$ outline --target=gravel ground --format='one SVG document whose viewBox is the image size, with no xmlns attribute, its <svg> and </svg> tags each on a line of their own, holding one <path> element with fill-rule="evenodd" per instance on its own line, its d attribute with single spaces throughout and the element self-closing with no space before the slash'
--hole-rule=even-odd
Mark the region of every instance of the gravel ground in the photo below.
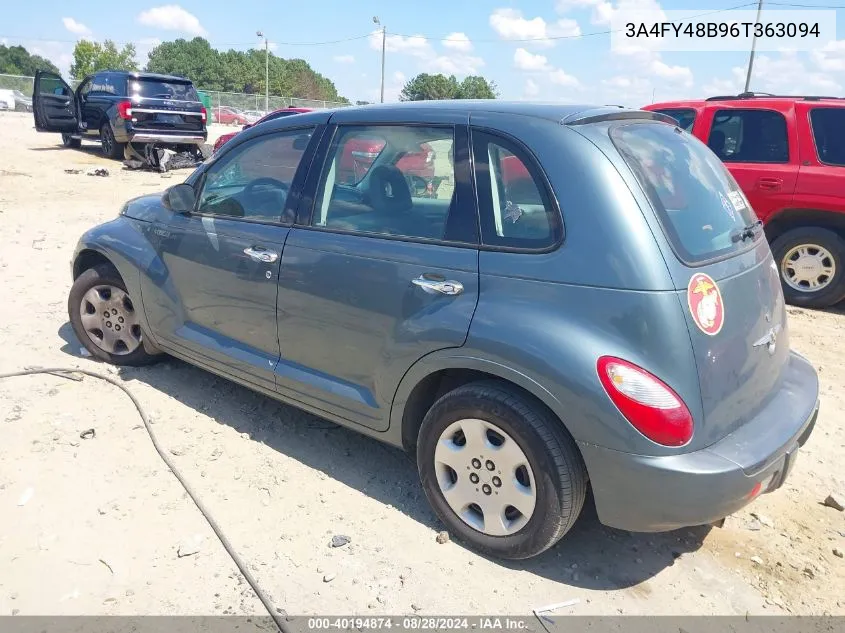
<svg viewBox="0 0 845 633">
<path fill-rule="evenodd" d="M 83 358 L 67 319 L 66 300 L 70 284 L 69 261 L 76 239 L 87 227 L 114 217 L 126 198 L 164 188 L 184 177 L 125 171 L 87 143 L 81 151 L 62 149 L 57 135 L 35 133 L 30 115 L 4 113 L 0 123 L 0 373 L 34 365 L 76 366 L 111 373 L 124 381 L 154 418 L 156 433 L 209 506 L 274 602 L 291 614 L 484 614 L 530 614 L 533 607 L 579 598 L 561 614 L 845 614 L 845 514 L 820 504 L 829 493 L 845 497 L 843 386 L 845 382 L 845 310 L 815 311 L 789 308 L 792 346 L 810 358 L 820 372 L 822 397 L 820 421 L 785 487 L 730 518 L 723 529 L 701 527 L 664 534 L 633 534 L 601 527 L 589 506 L 571 535 L 547 553 L 528 562 L 504 563 L 483 558 L 454 543 L 439 544 L 435 537 L 442 528 L 424 499 L 412 460 L 401 452 L 281 404 L 173 359 L 145 369 L 116 370 Z M 79 382 L 46 376 L 2 381 L 0 391 L 0 614 L 261 614 L 263 609 L 181 487 L 157 457 L 129 400 L 114 387 L 89 379 Z M 63 169 L 104 167 L 112 173 L 107 178 L 65 174 Z M 348 535 L 352 542 L 335 550 L 327 545 L 334 534 Z M 94 439 L 80 439 L 81 431 L 96 428 Z"/>
</svg>

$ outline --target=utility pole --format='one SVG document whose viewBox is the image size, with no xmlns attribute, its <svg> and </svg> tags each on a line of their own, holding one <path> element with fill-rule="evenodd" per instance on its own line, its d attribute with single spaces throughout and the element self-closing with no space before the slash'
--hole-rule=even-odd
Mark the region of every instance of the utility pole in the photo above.
<svg viewBox="0 0 845 633">
<path fill-rule="evenodd" d="M 269 113 L 269 41 L 267 37 L 263 35 L 262 31 L 257 31 L 256 33 L 258 37 L 263 37 L 265 42 L 265 114 Z"/>
<path fill-rule="evenodd" d="M 748 65 L 744 92 L 749 92 L 751 78 L 755 54 L 756 40 L 756 29 L 752 39 L 752 43 Z M 763 0 L 758 0 L 758 5 L 755 23 L 759 23 L 763 4 Z"/>
<path fill-rule="evenodd" d="M 382 25 L 382 43 L 381 68 L 381 78 L 380 101 L 382 104 L 384 101 L 385 69 L 386 36 L 386 26 L 381 24 L 378 17 L 374 15 L 373 21 L 376 25 Z"/>
</svg>

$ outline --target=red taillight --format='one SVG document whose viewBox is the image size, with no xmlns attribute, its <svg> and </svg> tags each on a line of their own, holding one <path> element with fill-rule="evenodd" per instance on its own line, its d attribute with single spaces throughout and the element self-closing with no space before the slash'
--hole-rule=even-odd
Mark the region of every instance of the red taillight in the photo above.
<svg viewBox="0 0 845 633">
<path fill-rule="evenodd" d="M 600 381 L 608 395 L 629 423 L 646 437 L 656 443 L 666 446 L 681 446 L 689 442 L 693 434 L 693 419 L 687 407 L 678 394 L 660 380 L 645 370 L 629 362 L 613 357 L 600 357 L 597 363 L 597 369 Z"/>
<path fill-rule="evenodd" d="M 207 111 L 205 107 L 201 105 L 201 119 L 204 125 L 207 121 Z"/>
<path fill-rule="evenodd" d="M 119 116 L 125 120 L 132 120 L 132 105 L 130 101 L 123 101 L 118 103 L 117 107 Z"/>
</svg>

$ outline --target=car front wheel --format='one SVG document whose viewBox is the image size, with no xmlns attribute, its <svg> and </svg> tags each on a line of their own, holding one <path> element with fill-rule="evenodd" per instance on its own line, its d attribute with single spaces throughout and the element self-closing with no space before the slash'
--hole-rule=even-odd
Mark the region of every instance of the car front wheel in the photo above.
<svg viewBox="0 0 845 633">
<path fill-rule="evenodd" d="M 800 227 L 786 232 L 774 241 L 771 248 L 779 269 L 784 295 L 788 303 L 799 306 L 815 308 L 824 308 L 829 307 L 845 299 L 845 241 L 836 233 L 827 229 L 815 227 Z"/>
<path fill-rule="evenodd" d="M 71 134 L 66 133 L 62 133 L 61 137 L 63 145 L 70 148 L 77 148 L 81 147 L 81 139 L 77 138 L 73 138 Z"/>
<path fill-rule="evenodd" d="M 418 467 L 424 490 L 435 512 L 457 538 L 485 554 L 508 559 L 525 559 L 541 553 L 553 545 L 572 527 L 580 513 L 586 496 L 587 474 L 577 446 L 562 424 L 540 405 L 506 384 L 494 380 L 466 384 L 442 396 L 427 413 L 420 430 L 417 448 Z"/>
<path fill-rule="evenodd" d="M 135 366 L 147 364 L 156 360 L 157 356 L 146 351 L 143 344 L 143 336 L 138 313 L 140 306 L 136 306 L 129 294 L 123 281 L 115 269 L 109 265 L 101 265 L 85 271 L 76 279 L 69 294 L 68 311 L 72 327 L 79 341 L 93 357 L 112 364 Z"/>
</svg>

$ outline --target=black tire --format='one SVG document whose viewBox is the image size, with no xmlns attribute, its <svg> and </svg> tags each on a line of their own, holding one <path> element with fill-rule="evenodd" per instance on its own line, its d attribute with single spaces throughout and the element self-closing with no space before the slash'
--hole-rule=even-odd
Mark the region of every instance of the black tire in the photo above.
<svg viewBox="0 0 845 633">
<path fill-rule="evenodd" d="M 587 473 L 577 446 L 560 421 L 541 406 L 505 383 L 494 381 L 481 381 L 462 386 L 442 396 L 427 413 L 420 429 L 417 446 L 418 469 L 425 493 L 434 510 L 456 538 L 484 554 L 506 559 L 525 559 L 539 554 L 554 545 L 573 526 L 583 507 L 587 489 Z M 530 519 L 519 531 L 507 536 L 491 536 L 475 529 L 462 520 L 451 508 L 440 490 L 434 463 L 435 450 L 442 433 L 454 422 L 463 419 L 480 419 L 499 427 L 514 439 L 528 460 L 534 475 L 536 491 L 536 504 Z"/>
<path fill-rule="evenodd" d="M 101 128 L 100 135 L 103 152 L 106 156 L 112 159 L 120 160 L 124 159 L 124 153 L 125 143 L 118 143 L 114 136 L 110 123 L 106 122 Z"/>
<path fill-rule="evenodd" d="M 87 270 L 76 279 L 69 294 L 68 303 L 68 312 L 71 324 L 77 339 L 93 357 L 113 365 L 138 366 L 149 364 L 159 359 L 162 355 L 148 353 L 145 349 L 143 343 L 130 353 L 126 354 L 112 354 L 102 349 L 93 342 L 83 326 L 81 318 L 81 305 L 84 295 L 92 288 L 99 285 L 108 285 L 116 287 L 128 293 L 125 284 L 116 270 L 110 265 L 103 264 Z M 145 334 L 141 333 L 142 341 Z"/>
<path fill-rule="evenodd" d="M 73 138 L 70 134 L 66 133 L 62 133 L 61 137 L 63 145 L 69 148 L 77 149 L 81 147 L 81 139 L 77 138 Z"/>
<path fill-rule="evenodd" d="M 808 226 L 790 230 L 774 240 L 771 247 L 781 278 L 783 291 L 787 303 L 798 306 L 813 308 L 827 308 L 845 299 L 845 241 L 836 232 L 818 227 Z M 783 267 L 784 259 L 792 248 L 803 244 L 814 245 L 824 248 L 832 257 L 835 268 L 833 278 L 824 288 L 812 292 L 799 290 L 793 287 L 785 280 Z"/>
</svg>

